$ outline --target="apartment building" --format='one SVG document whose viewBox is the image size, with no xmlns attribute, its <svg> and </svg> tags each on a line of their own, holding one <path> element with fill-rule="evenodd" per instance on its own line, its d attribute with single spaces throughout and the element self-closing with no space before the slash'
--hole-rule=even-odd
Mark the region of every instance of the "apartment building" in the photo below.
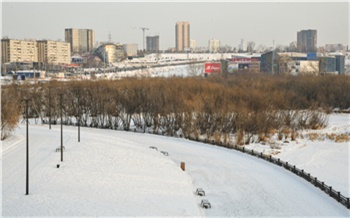
<svg viewBox="0 0 350 218">
<path fill-rule="evenodd" d="M 210 53 L 217 53 L 219 49 L 220 45 L 220 41 L 216 39 L 213 39 L 213 38 L 209 40 L 208 45 L 208 49 Z"/>
<path fill-rule="evenodd" d="M 93 51 L 95 38 L 94 31 L 91 29 L 78 29 L 68 28 L 70 29 L 65 29 L 65 41 L 69 43 L 70 43 L 70 48 L 71 54 L 82 54 L 87 52 L 91 52 Z"/>
<path fill-rule="evenodd" d="M 46 64 L 70 64 L 71 60 L 70 43 L 64 42 L 45 40 L 39 40 L 38 42 L 37 40 L 38 50 L 38 62 Z"/>
<path fill-rule="evenodd" d="M 2 39 L 1 42 L 1 50 L 2 54 L 1 59 L 2 63 L 25 62 L 38 62 L 37 42 L 34 40 L 24 40 L 6 39 Z"/>
<path fill-rule="evenodd" d="M 129 44 L 125 44 L 123 45 L 124 51 L 127 55 L 128 56 L 137 56 L 138 45 L 135 43 L 131 43 Z"/>
<path fill-rule="evenodd" d="M 158 52 L 159 50 L 159 36 L 147 36 L 146 39 L 146 50 L 149 52 Z"/>
<path fill-rule="evenodd" d="M 317 52 L 317 30 L 302 30 L 298 32 L 297 33 L 297 48 L 299 52 Z"/>
<path fill-rule="evenodd" d="M 188 22 L 177 22 L 175 27 L 176 51 L 180 52 L 191 49 L 190 48 L 190 23 Z"/>
</svg>

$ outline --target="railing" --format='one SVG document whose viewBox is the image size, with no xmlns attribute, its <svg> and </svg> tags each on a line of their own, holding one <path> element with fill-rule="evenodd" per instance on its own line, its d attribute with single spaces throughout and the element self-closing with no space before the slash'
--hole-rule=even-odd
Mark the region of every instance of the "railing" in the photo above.
<svg viewBox="0 0 350 218">
<path fill-rule="evenodd" d="M 236 146 L 238 145 L 232 146 L 225 145 L 222 143 L 216 144 L 213 140 L 211 141 L 206 140 L 202 141 L 197 139 L 189 139 L 196 141 L 210 144 L 228 148 L 230 149 L 234 149 L 241 152 L 257 157 L 284 168 L 289 171 L 304 179 L 315 186 L 316 187 L 320 189 L 334 199 L 349 209 L 350 209 L 350 202 L 349 197 L 347 197 L 343 195 L 339 192 L 333 189 L 332 186 L 328 186 L 323 182 L 312 176 L 308 173 L 303 170 L 298 168 L 294 165 L 292 165 L 287 162 L 282 161 L 278 158 L 273 157 L 270 155 L 263 154 L 262 152 L 257 152 L 253 150 L 247 149 L 243 146 Z"/>
</svg>

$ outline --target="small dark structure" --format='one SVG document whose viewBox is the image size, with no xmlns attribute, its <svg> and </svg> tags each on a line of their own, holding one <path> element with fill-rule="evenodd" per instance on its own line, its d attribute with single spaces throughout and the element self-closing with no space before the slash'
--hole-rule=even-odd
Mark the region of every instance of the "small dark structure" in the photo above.
<svg viewBox="0 0 350 218">
<path fill-rule="evenodd" d="M 197 188 L 196 193 L 197 195 L 201 196 L 205 196 L 205 191 L 201 188 Z"/>
<path fill-rule="evenodd" d="M 208 200 L 204 199 L 201 201 L 201 206 L 206 209 L 212 208 L 211 207 L 211 205 Z"/>
</svg>

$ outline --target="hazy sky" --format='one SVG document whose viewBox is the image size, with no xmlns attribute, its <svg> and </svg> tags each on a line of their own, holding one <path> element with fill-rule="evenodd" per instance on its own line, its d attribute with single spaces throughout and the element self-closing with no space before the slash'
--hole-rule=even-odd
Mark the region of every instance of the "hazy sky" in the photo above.
<svg viewBox="0 0 350 218">
<path fill-rule="evenodd" d="M 2 36 L 18 39 L 32 38 L 37 39 L 64 40 L 64 28 L 71 28 L 94 29 L 96 41 L 107 41 L 109 32 L 113 42 L 128 43 L 137 43 L 142 49 L 142 29 L 134 29 L 130 27 L 146 27 L 150 29 L 144 35 L 160 35 L 160 49 L 166 49 L 170 47 L 175 47 L 175 23 L 179 21 L 190 21 L 190 38 L 197 40 L 197 46 L 207 46 L 210 38 L 219 39 L 222 45 L 238 46 L 242 38 L 248 41 L 255 41 L 257 46 L 261 44 L 271 47 L 274 39 L 275 44 L 289 45 L 291 41 L 296 41 L 298 31 L 305 29 L 316 29 L 318 34 L 318 46 L 333 43 L 349 44 L 349 11 L 350 7 L 348 2 L 270 2 L 165 2 L 74 2 L 15 2 L 7 1 L 2 3 Z"/>
</svg>

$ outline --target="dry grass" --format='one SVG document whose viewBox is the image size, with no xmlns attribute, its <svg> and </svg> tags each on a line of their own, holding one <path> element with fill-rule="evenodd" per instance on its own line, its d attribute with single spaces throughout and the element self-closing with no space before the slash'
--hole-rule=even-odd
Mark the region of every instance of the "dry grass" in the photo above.
<svg viewBox="0 0 350 218">
<path fill-rule="evenodd" d="M 350 140 L 350 135 L 349 133 L 345 134 L 344 133 L 336 135 L 338 134 L 334 133 L 328 133 L 324 134 L 316 133 L 309 133 L 308 135 L 310 140 L 313 141 L 324 141 L 325 139 L 326 138 L 330 140 L 338 143 L 349 142 Z"/>
<path fill-rule="evenodd" d="M 340 143 L 345 142 L 349 142 L 350 140 L 350 134 L 339 134 L 341 135 L 337 135 L 335 139 L 335 142 Z"/>
<path fill-rule="evenodd" d="M 323 134 L 315 133 L 309 133 L 308 136 L 311 141 L 324 141 L 324 136 Z"/>
<path fill-rule="evenodd" d="M 279 151 L 273 151 L 272 150 L 271 155 L 277 155 L 281 152 Z"/>
</svg>

